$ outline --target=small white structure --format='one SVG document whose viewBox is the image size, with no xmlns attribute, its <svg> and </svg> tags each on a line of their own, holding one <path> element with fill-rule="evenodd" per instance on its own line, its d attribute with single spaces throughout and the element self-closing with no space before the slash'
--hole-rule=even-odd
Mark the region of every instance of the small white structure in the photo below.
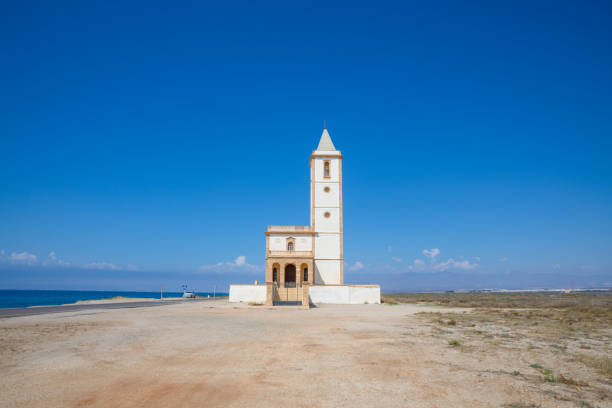
<svg viewBox="0 0 612 408">
<path fill-rule="evenodd" d="M 266 285 L 245 285 L 234 284 L 230 285 L 229 302 L 244 302 L 262 304 L 266 303 Z"/>
<path fill-rule="evenodd" d="M 342 170 L 343 155 L 336 149 L 326 128 L 324 128 L 317 149 L 313 151 L 310 157 L 310 226 L 269 226 L 265 233 L 266 237 L 266 286 L 250 285 L 230 285 L 230 301 L 259 302 L 262 288 L 267 294 L 263 300 L 268 304 L 285 302 L 353 304 L 362 303 L 380 303 L 380 287 L 376 285 L 344 285 Z M 303 290 L 304 285 L 310 287 Z"/>
</svg>

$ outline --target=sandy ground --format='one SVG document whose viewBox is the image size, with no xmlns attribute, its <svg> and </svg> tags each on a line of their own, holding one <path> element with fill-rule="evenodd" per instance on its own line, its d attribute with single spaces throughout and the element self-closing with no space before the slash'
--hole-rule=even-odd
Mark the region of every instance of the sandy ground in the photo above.
<svg viewBox="0 0 612 408">
<path fill-rule="evenodd" d="M 545 361 L 554 367 L 556 351 L 545 349 L 502 349 L 479 347 L 477 343 L 469 347 L 452 347 L 418 311 L 433 311 L 433 307 L 409 305 L 324 306 L 307 310 L 299 308 L 274 308 L 228 304 L 226 299 L 207 302 L 185 303 L 149 308 L 86 311 L 0 319 L 0 407 L 180 407 L 185 406 L 282 407 L 495 407 L 510 406 L 575 407 L 577 403 L 558 399 L 557 387 L 571 387 L 564 384 L 547 384 L 513 372 L 528 372 L 530 363 Z M 610 407 L 610 400 L 603 400 L 592 406 Z M 592 372 L 581 372 L 582 377 L 594 381 Z"/>
</svg>

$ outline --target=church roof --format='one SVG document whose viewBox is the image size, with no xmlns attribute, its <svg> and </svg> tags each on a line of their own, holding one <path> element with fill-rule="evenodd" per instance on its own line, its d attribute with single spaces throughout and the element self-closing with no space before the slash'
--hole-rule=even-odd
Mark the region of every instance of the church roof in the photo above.
<svg viewBox="0 0 612 408">
<path fill-rule="evenodd" d="M 317 148 L 317 151 L 336 151 L 336 150 L 328 132 L 326 128 L 323 131 L 319 144 Z"/>
</svg>

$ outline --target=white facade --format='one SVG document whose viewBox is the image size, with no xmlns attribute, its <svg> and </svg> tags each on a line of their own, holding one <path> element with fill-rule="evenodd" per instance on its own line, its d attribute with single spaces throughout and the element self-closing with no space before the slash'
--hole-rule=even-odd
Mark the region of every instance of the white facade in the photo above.
<svg viewBox="0 0 612 408">
<path fill-rule="evenodd" d="M 318 148 L 311 155 L 310 165 L 311 169 L 311 226 L 314 233 L 314 250 L 313 254 L 315 274 L 315 285 L 322 285 L 331 284 L 338 285 L 343 283 L 343 239 L 342 216 L 342 156 L 340 151 L 336 150 L 326 129 L 324 129 Z"/>
<path fill-rule="evenodd" d="M 269 234 L 269 250 L 274 251 L 286 251 L 286 243 L 288 239 L 293 238 L 295 241 L 295 251 L 312 251 L 312 236 L 308 235 L 275 234 Z"/>
</svg>

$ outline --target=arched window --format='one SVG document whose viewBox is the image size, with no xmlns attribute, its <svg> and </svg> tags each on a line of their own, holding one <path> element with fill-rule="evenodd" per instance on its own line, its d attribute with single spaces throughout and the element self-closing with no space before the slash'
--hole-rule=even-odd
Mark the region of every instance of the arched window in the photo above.
<svg viewBox="0 0 612 408">
<path fill-rule="evenodd" d="M 277 282 L 277 269 L 275 266 L 273 269 L 273 282 Z"/>
<path fill-rule="evenodd" d="M 306 266 L 303 270 L 303 280 L 304 282 L 308 282 L 308 269 Z"/>
<path fill-rule="evenodd" d="M 330 178 L 330 163 L 329 161 L 325 161 L 324 164 L 324 177 L 326 178 Z"/>
<path fill-rule="evenodd" d="M 290 241 L 291 242 L 288 242 L 287 246 L 287 250 L 289 251 L 293 251 L 294 249 L 294 243 Z"/>
</svg>

